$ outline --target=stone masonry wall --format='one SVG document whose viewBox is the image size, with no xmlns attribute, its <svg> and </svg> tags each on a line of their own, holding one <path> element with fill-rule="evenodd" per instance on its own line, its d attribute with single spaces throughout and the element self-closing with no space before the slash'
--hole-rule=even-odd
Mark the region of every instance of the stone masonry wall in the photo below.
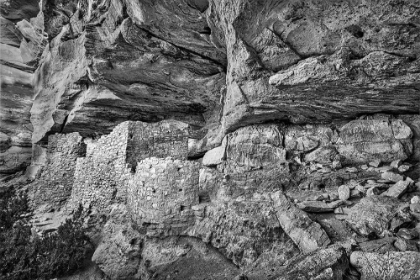
<svg viewBox="0 0 420 280">
<path fill-rule="evenodd" d="M 126 153 L 129 123 L 126 122 L 119 125 L 108 135 L 102 137 L 96 141 L 87 144 L 87 150 L 86 157 L 77 159 L 74 185 L 70 204 L 70 208 L 76 207 L 80 202 L 84 207 L 93 206 L 103 209 L 110 205 L 112 200 L 117 199 L 117 195 L 123 196 L 125 191 L 118 193 L 118 190 L 121 190 L 120 186 L 124 186 L 126 180 L 131 173 L 126 167 Z"/>
<path fill-rule="evenodd" d="M 145 204 L 158 212 L 155 213 L 165 212 L 167 205 L 163 205 L 161 200 L 167 196 L 159 197 L 147 200 L 148 189 L 157 188 L 171 194 L 173 189 L 177 190 L 186 184 L 184 193 L 177 195 L 182 198 L 194 184 L 198 185 L 198 168 L 195 163 L 185 161 L 188 153 L 188 125 L 177 121 L 168 120 L 157 123 L 125 122 L 119 125 L 109 134 L 87 144 L 87 151 L 86 158 L 78 158 L 72 197 L 70 204 L 70 209 L 76 207 L 79 202 L 86 207 L 90 206 L 97 207 L 101 212 L 114 202 L 125 202 L 128 196 L 132 206 L 136 205 L 141 208 L 143 198 Z M 176 200 L 172 206 L 177 205 L 177 212 L 182 205 L 187 207 L 192 203 L 188 197 L 188 203 Z M 156 161 L 157 167 L 151 170 L 158 170 L 159 175 L 151 173 L 149 160 Z M 161 214 L 157 214 L 152 217 L 161 221 L 166 221 Z M 188 221 L 188 218 L 179 218 L 174 216 L 174 220 L 178 219 Z M 159 205 L 159 210 L 152 205 Z M 186 211 L 181 216 L 188 216 Z M 161 194 L 160 190 L 156 195 Z M 139 194 L 133 197 L 134 193 Z"/>
<path fill-rule="evenodd" d="M 179 159 L 186 159 L 188 152 L 188 125 L 177 121 L 168 120 L 163 122 L 155 123 L 131 122 L 129 125 L 129 133 L 126 154 L 127 162 L 135 169 L 137 162 L 152 156 L 160 158 L 172 157 Z"/>
<path fill-rule="evenodd" d="M 143 227 L 147 230 L 148 235 L 155 236 L 162 234 L 166 235 L 179 234 L 194 223 L 194 214 L 191 207 L 199 203 L 198 195 L 199 163 L 170 158 L 162 159 L 153 157 L 142 160 L 138 163 L 136 172 L 128 185 L 127 196 L 127 205 L 131 211 L 133 220 L 139 225 Z"/>
<path fill-rule="evenodd" d="M 31 195 L 33 198 L 31 201 L 34 206 L 39 206 L 43 204 L 48 204 L 54 207 L 59 207 L 63 205 L 71 195 L 72 188 L 75 177 L 76 161 L 79 158 L 84 156 L 86 152 L 86 146 L 83 142 L 82 137 L 77 133 L 72 133 L 68 134 L 57 134 L 49 136 L 47 152 L 47 162 L 43 169 L 39 179 L 35 183 L 31 189 Z"/>
</svg>

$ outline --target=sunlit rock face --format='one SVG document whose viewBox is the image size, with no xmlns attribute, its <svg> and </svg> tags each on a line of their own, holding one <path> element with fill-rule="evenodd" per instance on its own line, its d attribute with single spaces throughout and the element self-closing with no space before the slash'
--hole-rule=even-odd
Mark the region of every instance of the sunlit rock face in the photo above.
<svg viewBox="0 0 420 280">
<path fill-rule="evenodd" d="M 35 1 L 2 1 L 2 92 L 2 108 L 2 134 L 2 151 L 9 156 L 25 151 L 31 136 L 33 144 L 45 139 L 46 134 L 56 132 L 79 132 L 84 136 L 108 133 L 120 122 L 127 120 L 154 122 L 171 118 L 202 128 L 201 137 L 205 136 L 195 154 L 199 154 L 220 144 L 223 134 L 245 125 L 273 120 L 283 120 L 295 123 L 322 122 L 379 112 L 396 113 L 417 113 L 419 109 L 419 61 L 417 57 L 420 51 L 419 24 L 419 7 L 412 1 L 379 1 L 368 3 L 361 1 L 323 1 L 319 2 L 291 1 L 202 1 L 194 0 L 172 1 L 126 1 L 118 0 L 96 1 L 42 1 L 41 6 Z M 17 164 L 3 164 L 5 172 L 15 170 L 28 157 L 16 156 Z"/>
<path fill-rule="evenodd" d="M 31 158 L 32 145 L 31 140 L 33 128 L 30 119 L 30 110 L 32 106 L 34 91 L 34 73 L 38 64 L 37 60 L 39 54 L 42 50 L 44 42 L 41 31 L 44 27 L 42 14 L 39 14 L 39 5 L 38 1 L 2 1 L 1 6 L 0 29 L 1 27 L 0 46 L 0 81 L 1 85 L 0 108 L 0 176 L 14 173 L 29 165 Z"/>
</svg>

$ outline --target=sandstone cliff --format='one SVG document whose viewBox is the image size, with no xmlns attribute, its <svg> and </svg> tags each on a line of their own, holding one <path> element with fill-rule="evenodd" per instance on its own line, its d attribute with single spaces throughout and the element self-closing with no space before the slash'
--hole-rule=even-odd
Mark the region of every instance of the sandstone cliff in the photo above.
<svg viewBox="0 0 420 280">
<path fill-rule="evenodd" d="M 81 204 L 84 210 L 86 228 L 96 247 L 92 266 L 74 279 L 274 279 L 419 279 L 420 247 L 420 111 L 420 4 L 415 0 L 342 1 L 170 0 L 73 0 L 32 1 L 8 0 L 1 2 L 1 82 L 0 173 L 5 184 L 17 171 L 25 170 L 31 206 L 34 211 L 33 224 L 38 231 L 53 230 Z"/>
</svg>

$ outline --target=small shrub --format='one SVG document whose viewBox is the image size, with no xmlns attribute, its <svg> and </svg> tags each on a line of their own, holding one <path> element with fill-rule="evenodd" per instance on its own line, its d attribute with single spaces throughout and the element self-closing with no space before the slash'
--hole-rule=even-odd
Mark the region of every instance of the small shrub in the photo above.
<svg viewBox="0 0 420 280">
<path fill-rule="evenodd" d="M 84 233 L 81 206 L 76 212 L 71 219 L 69 219 L 62 225 L 58 228 L 57 232 L 49 233 L 41 237 L 34 237 L 26 219 L 21 216 L 28 211 L 27 200 L 25 195 L 20 195 L 16 196 L 13 190 L 9 190 L 0 197 L 0 279 L 11 280 L 42 279 L 48 279 L 68 275 L 82 268 L 84 262 L 92 251 L 93 247 L 88 238 Z"/>
</svg>

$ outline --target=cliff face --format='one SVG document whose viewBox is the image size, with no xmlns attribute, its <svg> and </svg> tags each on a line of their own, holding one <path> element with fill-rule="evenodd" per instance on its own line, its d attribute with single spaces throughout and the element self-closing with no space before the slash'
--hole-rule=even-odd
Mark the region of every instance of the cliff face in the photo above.
<svg viewBox="0 0 420 280">
<path fill-rule="evenodd" d="M 416 0 L 346 1 L 255 1 L 183 0 L 135 1 L 131 0 L 33 1 L 8 0 L 1 3 L 1 81 L 0 174 L 5 175 L 27 168 L 32 205 L 38 214 L 51 211 L 64 218 L 81 203 L 86 211 L 86 224 L 97 247 L 92 259 L 110 279 L 234 279 L 344 279 L 420 278 L 413 264 L 420 261 L 418 250 L 419 202 L 420 118 L 420 7 Z M 383 261 L 390 265 L 389 271 L 376 270 Z M 397 276 L 396 266 L 406 267 L 404 273 Z M 410 239 L 400 230 L 412 232 Z M 382 253 L 400 250 L 392 255 Z"/>
</svg>

